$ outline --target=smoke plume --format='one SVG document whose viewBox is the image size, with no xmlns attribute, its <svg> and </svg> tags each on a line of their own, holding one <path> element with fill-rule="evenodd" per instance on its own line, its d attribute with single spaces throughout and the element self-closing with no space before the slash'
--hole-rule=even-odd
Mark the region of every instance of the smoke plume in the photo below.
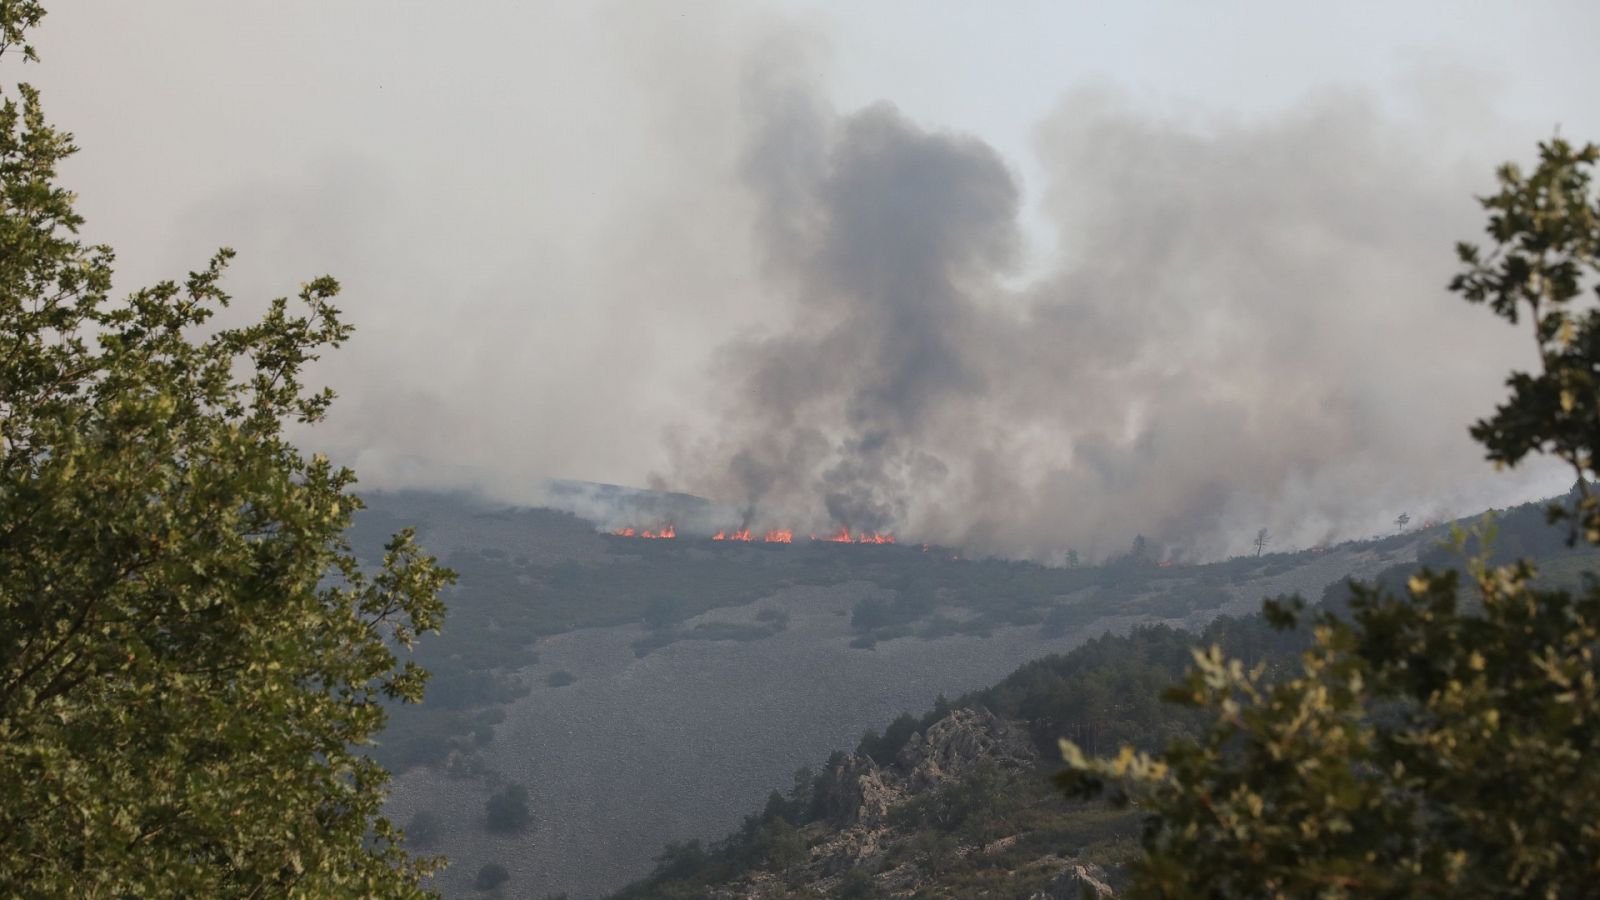
<svg viewBox="0 0 1600 900">
<path fill-rule="evenodd" d="M 48 19 L 36 74 L 52 117 L 85 147 L 62 171 L 89 222 L 84 236 L 119 248 L 119 284 L 131 289 L 196 268 L 221 244 L 241 252 L 228 278 L 235 322 L 322 272 L 336 275 L 355 338 L 310 373 L 340 393 L 329 420 L 295 439 L 355 467 L 365 488 L 471 489 L 503 503 L 562 503 L 604 520 L 682 515 L 615 489 L 550 490 L 550 478 L 698 493 L 715 528 L 879 531 L 1011 556 L 1096 558 L 1124 551 L 1138 533 L 1158 547 L 1205 557 L 1244 551 L 1262 527 L 1278 549 L 1388 531 L 1401 511 L 1418 522 L 1562 487 L 1493 475 L 1465 430 L 1501 397 L 1506 370 L 1533 362 L 1527 337 L 1447 294 L 1453 241 L 1478 235 L 1493 164 L 1527 156 L 1559 115 L 1575 137 L 1596 133 L 1581 95 L 1594 66 L 1579 27 L 1523 33 L 1493 24 L 1580 20 L 1578 6 L 1537 16 L 1425 6 L 1379 22 L 1327 12 L 1314 40 L 1303 16 L 1218 18 L 1205 41 L 1183 26 L 1149 31 L 1145 14 L 1085 16 L 1062 5 L 1034 29 L 1009 16 L 838 3 L 838 16 L 771 3 L 462 4 L 443 17 L 432 5 L 301 0 L 229 4 L 174 0 L 163 4 L 61 4 Z M 1073 87 L 1101 64 L 1114 81 L 1156 91 L 1131 97 Z M 1372 90 L 1284 99 L 1346 73 Z M 1423 28 L 1447 52 L 1442 69 L 1410 49 Z M 1231 111 L 1161 110 L 1189 93 Z M 1405 47 L 1398 86 L 1373 73 Z M 1016 130 L 1058 96 L 1028 145 Z M 1507 107 L 1540 120 L 1518 123 L 1494 112 L 1498 89 Z M 942 127 L 957 117 L 995 142 Z M 992 93 L 995 116 L 971 104 Z"/>
<path fill-rule="evenodd" d="M 1174 550 L 1208 557 L 1243 550 L 1259 527 L 1298 547 L 1382 531 L 1397 513 L 1469 512 L 1486 471 L 1464 430 L 1491 405 L 1501 373 L 1519 359 L 1517 337 L 1446 293 L 1452 240 L 1475 234 L 1481 171 L 1430 157 L 1427 143 L 1358 94 L 1321 94 L 1280 116 L 1257 122 L 1187 121 L 1139 113 L 1112 93 L 1073 92 L 1038 134 L 1049 177 L 1046 207 L 1060 238 L 1052 271 L 1022 277 L 1018 177 L 982 140 L 923 126 L 883 103 L 841 115 L 773 65 L 749 77 L 751 128 L 741 173 L 756 203 L 766 289 L 785 302 L 778 326 L 723 346 L 713 375 L 719 414 L 704 434 L 678 444 L 678 482 L 744 508 L 749 521 L 888 531 L 1005 554 L 1057 559 L 1069 547 L 1094 557 L 1123 550 L 1137 533 Z"/>
</svg>

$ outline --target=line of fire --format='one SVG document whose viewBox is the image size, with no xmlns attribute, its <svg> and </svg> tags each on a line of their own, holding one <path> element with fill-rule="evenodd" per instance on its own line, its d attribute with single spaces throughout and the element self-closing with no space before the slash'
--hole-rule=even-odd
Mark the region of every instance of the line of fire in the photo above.
<svg viewBox="0 0 1600 900">
<path fill-rule="evenodd" d="M 720 530 L 710 537 L 711 541 L 756 542 L 786 544 L 795 542 L 795 532 L 791 529 L 776 529 L 758 533 L 747 527 L 732 531 Z M 853 532 L 847 527 L 841 526 L 837 532 L 825 535 L 809 534 L 810 541 L 850 544 L 896 544 L 894 534 L 873 532 Z M 611 530 L 610 534 L 617 537 L 643 539 L 677 539 L 676 527 L 670 523 L 655 529 L 627 527 Z"/>
</svg>

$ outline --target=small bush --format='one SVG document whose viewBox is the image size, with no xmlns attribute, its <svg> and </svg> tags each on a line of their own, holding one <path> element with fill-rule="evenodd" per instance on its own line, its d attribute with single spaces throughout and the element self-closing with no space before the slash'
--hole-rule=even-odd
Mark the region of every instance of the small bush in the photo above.
<svg viewBox="0 0 1600 900">
<path fill-rule="evenodd" d="M 525 830 L 531 822 L 531 812 L 528 805 L 529 794 L 524 786 L 512 783 L 486 800 L 486 824 L 489 831 L 497 833 L 517 833 Z"/>
<path fill-rule="evenodd" d="M 862 868 L 853 868 L 840 881 L 835 895 L 843 900 L 867 900 L 881 896 L 881 891 L 872 876 Z"/>
<path fill-rule="evenodd" d="M 478 872 L 474 880 L 473 886 L 475 890 L 482 892 L 492 891 L 509 881 L 510 875 L 505 867 L 497 863 L 486 863 Z"/>
</svg>

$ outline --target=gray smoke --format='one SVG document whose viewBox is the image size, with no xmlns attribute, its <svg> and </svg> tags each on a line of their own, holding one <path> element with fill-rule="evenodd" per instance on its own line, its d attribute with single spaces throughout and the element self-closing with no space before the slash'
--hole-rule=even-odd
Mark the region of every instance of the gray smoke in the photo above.
<svg viewBox="0 0 1600 900">
<path fill-rule="evenodd" d="M 462 4 L 447 17 L 422 4 L 174 1 L 158 4 L 58 4 L 41 35 L 46 110 L 86 148 L 62 172 L 88 219 L 87 238 L 116 246 L 124 288 L 182 275 L 226 243 L 241 251 L 228 280 L 235 322 L 324 271 L 339 277 L 356 338 L 309 374 L 340 392 L 329 421 L 295 440 L 354 466 L 365 488 L 473 489 L 500 502 L 564 502 L 599 518 L 626 517 L 634 494 L 550 495 L 549 478 L 636 485 L 708 495 L 719 527 L 880 530 L 1007 555 L 1096 557 L 1125 550 L 1135 535 L 1204 556 L 1243 551 L 1262 526 L 1284 547 L 1385 531 L 1402 510 L 1416 521 L 1528 496 L 1546 486 L 1492 475 L 1465 429 L 1492 406 L 1528 339 L 1447 294 L 1452 242 L 1480 231 L 1472 193 L 1488 190 L 1494 163 L 1528 155 L 1566 105 L 1575 138 L 1597 133 L 1578 86 L 1594 81 L 1581 27 L 1518 34 L 1493 22 L 1579 21 L 1577 7 L 1535 16 L 1421 8 L 1330 37 L 1333 58 L 1381 63 L 1403 45 L 1397 84 L 1371 95 L 1327 93 L 1285 108 L 1284 93 L 1334 77 L 1310 40 L 1306 65 L 1288 59 L 1303 23 L 1256 14 L 1218 25 L 1208 42 L 1145 33 L 1141 15 L 1086 32 L 1066 13 L 1038 33 L 1064 56 L 1120 45 L 1145 49 L 1109 74 L 1156 94 L 1070 93 L 1041 125 L 1029 156 L 1008 129 L 1086 68 L 1042 64 L 1037 45 L 1000 69 L 1018 27 L 1003 16 L 906 13 L 886 4 L 839 4 L 840 66 L 816 56 L 836 29 L 780 4 Z M 1422 24 L 1472 67 L 1436 66 L 1408 48 Z M 1151 112 L 1188 92 L 1249 113 Z M 994 136 L 1006 153 L 938 127 L 947 113 Z M 832 94 L 900 97 L 918 117 L 884 105 L 835 107 Z M 1495 89 L 1509 89 L 1504 105 L 1541 121 L 1508 121 L 1492 112 Z M 1285 84 L 1231 101 L 1228 81 Z M 992 91 L 994 117 L 968 102 Z M 1243 55 L 1214 60 L 1213 42 Z"/>
<path fill-rule="evenodd" d="M 1009 555 L 1056 558 L 1069 547 L 1094 557 L 1120 551 L 1139 533 L 1175 551 L 1210 556 L 1243 550 L 1260 526 L 1297 547 L 1383 531 L 1400 510 L 1418 517 L 1468 512 L 1495 499 L 1481 486 L 1487 470 L 1464 431 L 1491 406 L 1500 377 L 1522 358 L 1520 337 L 1446 293 L 1453 241 L 1479 229 L 1473 198 L 1488 170 L 1427 154 L 1428 143 L 1358 95 L 1324 94 L 1275 119 L 1245 123 L 1175 121 L 1141 114 L 1111 94 L 1069 94 L 1038 138 L 1050 176 L 1046 206 L 1061 239 L 1054 270 L 1019 284 L 1019 179 L 983 141 L 917 125 L 886 103 L 839 115 L 772 66 L 750 78 L 752 128 L 742 173 L 757 203 L 767 289 L 786 303 L 780 327 L 724 346 L 713 377 L 721 414 L 699 440 L 680 445 L 677 481 L 744 508 L 756 523 L 882 530 Z"/>
</svg>

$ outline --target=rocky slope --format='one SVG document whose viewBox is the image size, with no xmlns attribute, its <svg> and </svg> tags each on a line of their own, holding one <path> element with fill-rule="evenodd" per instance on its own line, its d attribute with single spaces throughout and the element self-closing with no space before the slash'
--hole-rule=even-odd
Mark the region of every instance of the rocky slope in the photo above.
<svg viewBox="0 0 1600 900">
<path fill-rule="evenodd" d="M 637 886 L 635 896 L 676 897 L 697 890 L 716 900 L 776 900 L 803 897 L 870 897 L 893 898 L 1006 896 L 1045 900 L 1115 895 L 1112 874 L 1088 856 L 1104 857 L 1106 849 L 1125 837 L 1127 823 L 1076 856 L 1063 856 L 1060 848 L 1041 850 L 1032 833 L 1012 832 L 1024 819 L 992 803 L 1021 797 L 1035 808 L 1065 821 L 1086 812 L 1037 789 L 1049 767 L 1019 723 L 1001 719 L 981 708 L 956 709 L 910 738 L 892 763 L 884 766 L 867 757 L 851 754 L 836 758 L 817 783 L 824 786 L 812 810 L 817 817 L 796 830 L 797 844 L 781 856 L 772 852 L 721 884 L 682 889 L 668 882 Z M 1087 816 L 1104 816 L 1104 810 L 1089 810 Z"/>
</svg>

